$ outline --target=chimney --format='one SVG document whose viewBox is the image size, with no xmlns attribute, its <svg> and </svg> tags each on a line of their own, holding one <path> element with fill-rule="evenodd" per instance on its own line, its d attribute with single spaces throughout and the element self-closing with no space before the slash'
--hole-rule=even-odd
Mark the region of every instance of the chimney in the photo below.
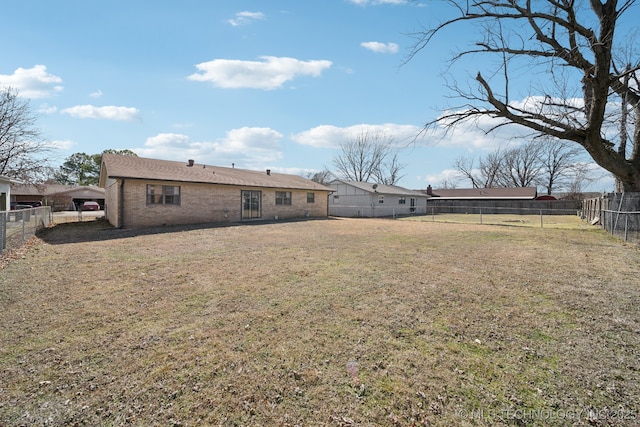
<svg viewBox="0 0 640 427">
<path fill-rule="evenodd" d="M 266 169 L 266 174 L 270 176 L 271 174 L 271 170 L 270 169 Z"/>
<path fill-rule="evenodd" d="M 426 192 L 427 195 L 433 195 L 432 189 L 431 185 L 428 185 Z"/>
<path fill-rule="evenodd" d="M 193 159 L 189 159 L 188 161 L 188 165 L 186 166 L 191 167 L 195 166 L 194 165 L 194 161 L 195 162 Z"/>
</svg>

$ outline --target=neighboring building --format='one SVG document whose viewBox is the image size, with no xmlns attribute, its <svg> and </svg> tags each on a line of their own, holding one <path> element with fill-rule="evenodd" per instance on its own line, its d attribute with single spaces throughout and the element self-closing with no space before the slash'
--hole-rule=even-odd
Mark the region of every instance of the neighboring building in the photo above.
<svg viewBox="0 0 640 427">
<path fill-rule="evenodd" d="M 569 215 L 575 215 L 580 206 L 580 201 L 560 201 L 553 197 L 546 197 L 538 198 L 536 187 L 451 189 L 433 190 L 430 185 L 426 190 L 419 190 L 429 196 L 427 213 L 466 213 L 521 214 L 537 214 L 544 212 L 548 214 Z"/>
<path fill-rule="evenodd" d="M 354 217 L 387 217 L 399 215 L 425 214 L 428 196 L 422 193 L 395 186 L 337 179 L 328 184 L 335 191 L 329 198 L 329 214 L 333 216 Z"/>
<path fill-rule="evenodd" d="M 16 203 L 33 204 L 38 202 L 46 206 L 51 206 L 54 211 L 71 210 L 78 210 L 85 201 L 95 201 L 99 203 L 101 207 L 104 206 L 105 189 L 95 186 L 80 186 L 56 184 L 12 184 L 11 197 L 11 201 Z"/>
<path fill-rule="evenodd" d="M 105 189 L 105 216 L 111 224 L 117 227 L 146 227 L 150 226 L 207 223 L 217 223 L 314 217 L 328 217 L 327 202 L 330 188 L 299 176 L 273 173 L 268 168 L 265 172 L 197 164 L 192 159 L 187 162 L 169 161 L 104 153 L 102 159 L 99 185 Z"/>
<path fill-rule="evenodd" d="M 6 176 L 0 175 L 0 211 L 6 211 L 10 210 L 11 190 L 11 184 L 16 182 L 16 181 Z"/>
<path fill-rule="evenodd" d="M 439 200 L 534 200 L 537 196 L 537 187 L 498 188 L 479 188 L 457 189 L 447 189 L 435 190 L 429 185 L 426 190 L 419 190 L 423 193 Z"/>
</svg>

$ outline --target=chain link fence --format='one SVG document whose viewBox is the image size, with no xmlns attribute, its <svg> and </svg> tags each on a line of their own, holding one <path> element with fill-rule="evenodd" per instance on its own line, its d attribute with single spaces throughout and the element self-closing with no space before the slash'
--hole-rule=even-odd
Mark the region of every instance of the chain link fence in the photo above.
<svg viewBox="0 0 640 427">
<path fill-rule="evenodd" d="M 423 215 L 427 212 L 425 206 L 421 206 L 393 207 L 373 204 L 369 206 L 343 205 L 333 205 L 329 206 L 329 215 L 332 216 L 359 218 L 394 218 L 399 216 L 416 215 Z"/>
<path fill-rule="evenodd" d="M 608 193 L 598 198 L 583 200 L 582 217 L 586 220 L 593 224 L 598 224 L 609 233 L 627 242 L 640 243 L 640 193 Z"/>
<path fill-rule="evenodd" d="M 449 206 L 445 205 L 433 206 L 429 208 L 427 214 L 421 217 L 422 221 L 469 224 L 518 226 L 542 228 L 581 228 L 582 221 L 578 215 L 579 209 L 565 208 L 554 209 L 548 208 L 541 209 L 508 207 L 485 207 L 458 204 Z"/>
<path fill-rule="evenodd" d="M 0 253 L 19 247 L 39 230 L 51 225 L 53 219 L 51 210 L 52 209 L 48 206 L 34 208 L 14 210 L 10 211 L 0 211 Z"/>
<path fill-rule="evenodd" d="M 579 216 L 580 201 L 569 203 L 560 203 L 556 205 L 547 203 L 527 204 L 523 207 L 517 207 L 512 203 L 506 203 L 499 207 L 495 203 L 490 205 L 457 203 L 453 204 L 440 203 L 417 207 L 409 212 L 389 207 L 364 208 L 360 206 L 341 206 L 337 209 L 330 209 L 330 215 L 357 218 L 390 218 L 413 219 L 419 221 L 470 224 L 499 225 L 547 228 L 589 228 Z"/>
</svg>

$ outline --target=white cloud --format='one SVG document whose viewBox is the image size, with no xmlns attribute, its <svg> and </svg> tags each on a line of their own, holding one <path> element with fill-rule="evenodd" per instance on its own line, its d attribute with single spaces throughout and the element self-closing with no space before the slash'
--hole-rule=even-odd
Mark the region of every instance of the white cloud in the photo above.
<svg viewBox="0 0 640 427">
<path fill-rule="evenodd" d="M 49 97 L 63 90 L 63 86 L 59 84 L 63 80 L 59 77 L 48 73 L 45 65 L 36 65 L 31 69 L 17 68 L 12 75 L 0 75 L 0 86 L 5 87 L 11 87 L 17 89 L 21 97 L 36 99 Z"/>
<path fill-rule="evenodd" d="M 240 60 L 218 59 L 195 65 L 199 72 L 188 76 L 188 79 L 196 81 L 209 82 L 221 88 L 249 88 L 270 90 L 280 88 L 285 83 L 299 76 L 306 76 L 319 77 L 322 72 L 333 64 L 327 60 L 318 60 L 302 61 L 294 58 L 282 57 L 263 56 L 261 61 L 246 61 Z"/>
<path fill-rule="evenodd" d="M 254 12 L 245 11 L 236 13 L 235 18 L 229 19 L 228 22 L 233 26 L 239 26 L 246 25 L 250 23 L 255 20 L 261 20 L 265 18 L 265 15 L 261 12 Z"/>
<path fill-rule="evenodd" d="M 42 114 L 46 114 L 48 115 L 56 113 L 59 109 L 55 106 L 51 106 L 45 103 L 41 105 L 40 106 L 37 111 Z"/>
<path fill-rule="evenodd" d="M 50 148 L 55 149 L 64 150 L 68 150 L 75 146 L 75 142 L 68 140 L 53 140 L 55 141 L 51 141 L 47 144 Z"/>
<path fill-rule="evenodd" d="M 214 141 L 191 141 L 188 135 L 173 133 L 164 133 L 148 138 L 144 144 L 145 148 L 132 150 L 138 154 L 146 157 L 170 159 L 194 159 L 199 163 L 221 166 L 229 166 L 234 162 L 238 167 L 253 168 L 262 168 L 272 162 L 279 160 L 283 157 L 279 142 L 282 138 L 282 134 L 270 128 L 248 127 L 229 130 L 225 137 Z"/>
<path fill-rule="evenodd" d="M 364 131 L 375 132 L 381 132 L 393 138 L 398 145 L 403 146 L 412 142 L 417 138 L 420 132 L 421 128 L 413 125 L 389 124 L 372 125 L 370 124 L 361 124 L 347 127 L 338 127 L 330 125 L 322 125 L 292 136 L 291 139 L 299 144 L 322 148 L 338 148 L 340 144 L 360 134 Z"/>
<path fill-rule="evenodd" d="M 130 121 L 139 118 L 139 110 L 132 107 L 110 106 L 97 107 L 92 105 L 80 105 L 61 110 L 61 113 L 69 115 L 76 118 L 84 118 L 101 119 L 123 121 Z"/>
<path fill-rule="evenodd" d="M 181 147 L 188 148 L 189 144 L 189 138 L 187 135 L 171 133 L 162 133 L 152 137 L 148 137 L 144 145 L 151 148 L 176 147 Z"/>
<path fill-rule="evenodd" d="M 436 174 L 430 174 L 425 177 L 424 182 L 428 185 L 430 185 L 434 188 L 442 188 L 444 182 L 451 184 L 452 183 L 456 184 L 458 188 L 464 188 L 468 187 L 468 182 L 465 182 L 459 171 L 452 169 L 445 169 L 440 172 Z"/>
<path fill-rule="evenodd" d="M 360 45 L 366 49 L 378 53 L 389 53 L 393 54 L 397 53 L 399 48 L 398 44 L 394 43 L 385 43 L 373 41 L 369 42 L 362 42 Z"/>
<path fill-rule="evenodd" d="M 99 88 L 98 90 L 93 92 L 89 94 L 90 97 L 95 98 L 100 98 L 103 94 L 101 90 Z"/>
<path fill-rule="evenodd" d="M 265 155 L 272 157 L 269 153 L 271 150 L 276 151 L 280 149 L 279 141 L 282 137 L 282 134 L 269 128 L 243 127 L 244 128 L 233 129 L 227 132 L 226 138 L 215 143 L 216 149 L 221 152 L 228 153 L 240 153 L 253 150 L 260 152 L 260 156 Z M 281 157 L 278 153 L 275 157 Z"/>
</svg>

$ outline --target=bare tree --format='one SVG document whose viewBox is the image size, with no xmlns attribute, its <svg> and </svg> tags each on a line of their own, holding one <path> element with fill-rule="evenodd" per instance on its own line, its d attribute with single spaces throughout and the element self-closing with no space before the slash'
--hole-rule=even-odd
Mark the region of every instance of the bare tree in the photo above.
<svg viewBox="0 0 640 427">
<path fill-rule="evenodd" d="M 394 152 L 388 162 L 385 161 L 379 165 L 376 169 L 374 173 L 374 177 L 376 178 L 377 182 L 386 185 L 394 185 L 405 175 L 400 175 L 401 170 L 407 165 L 400 163 L 397 152 Z"/>
<path fill-rule="evenodd" d="M 51 168 L 47 166 L 43 158 L 49 150 L 36 125 L 36 118 L 31 112 L 29 102 L 18 97 L 18 91 L 11 88 L 1 88 L 0 93 L 0 174 L 14 178 L 24 182 L 40 182 L 51 173 Z"/>
<path fill-rule="evenodd" d="M 340 146 L 340 154 L 333 158 L 333 163 L 339 175 L 348 180 L 363 182 L 367 182 L 372 178 L 383 184 L 394 185 L 401 177 L 398 172 L 405 166 L 398 162 L 397 152 L 394 148 L 394 141 L 392 137 L 384 132 L 365 130 L 355 136 L 343 142 Z"/>
<path fill-rule="evenodd" d="M 586 165 L 583 164 L 583 167 L 577 167 L 573 170 L 573 174 L 570 181 L 566 184 L 567 199 L 577 200 L 581 200 L 584 198 L 582 194 L 585 187 L 592 181 L 588 174 Z"/>
<path fill-rule="evenodd" d="M 459 157 L 455 162 L 454 166 L 463 177 L 470 180 L 473 188 L 491 188 L 500 186 L 499 181 L 500 172 L 503 167 L 503 158 L 500 148 L 480 158 L 478 167 L 474 167 L 474 159 L 469 157 Z"/>
<path fill-rule="evenodd" d="M 544 138 L 530 141 L 520 146 L 504 149 L 499 148 L 487 154 L 479 159 L 477 168 L 474 167 L 474 159 L 467 157 L 458 158 L 454 165 L 460 175 L 469 180 L 474 188 L 543 186 L 549 195 L 553 191 L 577 185 L 576 180 L 583 184 L 587 182 L 587 164 L 580 161 L 583 150 L 568 142 L 550 138 Z"/>
<path fill-rule="evenodd" d="M 470 157 L 460 156 L 455 160 L 454 167 L 463 178 L 469 180 L 473 188 L 486 188 L 480 183 L 484 181 L 484 177 L 481 176 L 479 170 L 474 167 L 474 159 Z"/>
<path fill-rule="evenodd" d="M 536 141 L 531 141 L 521 146 L 512 148 L 506 151 L 503 157 L 500 169 L 498 173 L 498 181 L 501 187 L 526 187 L 535 186 L 542 170 L 542 166 L 540 162 L 540 157 L 542 149 L 541 145 Z"/>
<path fill-rule="evenodd" d="M 443 189 L 456 189 L 457 187 L 457 181 L 450 179 L 443 179 L 440 184 L 438 188 Z"/>
<path fill-rule="evenodd" d="M 540 141 L 543 149 L 540 154 L 540 163 L 543 168 L 541 175 L 540 183 L 546 190 L 546 195 L 551 195 L 554 190 L 573 187 L 572 191 L 582 191 L 582 184 L 587 183 L 587 174 L 586 163 L 579 161 L 583 154 L 583 150 L 567 141 L 559 140 L 551 138 L 547 141 Z"/>
<path fill-rule="evenodd" d="M 436 36 L 457 25 L 481 24 L 483 31 L 474 31 L 480 37 L 473 47 L 453 55 L 453 63 L 472 54 L 487 54 L 496 56 L 496 68 L 485 73 L 478 72 L 475 78 L 478 85 L 476 91 L 465 91 L 457 87 L 453 88 L 465 103 L 429 123 L 427 127 L 443 124 L 448 128 L 485 117 L 496 118 L 495 126 L 489 131 L 508 124 L 520 125 L 538 135 L 547 135 L 562 140 L 571 141 L 584 148 L 596 163 L 614 175 L 621 183 L 624 191 L 640 191 L 640 94 L 636 77 L 640 66 L 639 60 L 616 63 L 615 56 L 625 42 L 624 37 L 616 38 L 616 31 L 622 24 L 622 18 L 635 19 L 629 11 L 637 0 L 542 0 L 538 1 L 522 0 L 447 0 L 458 16 L 416 34 L 417 42 L 409 59 L 427 47 Z M 610 106 L 623 97 L 629 108 L 629 125 L 634 124 L 629 155 L 615 148 L 620 142 L 617 132 L 609 132 L 614 125 L 610 118 Z M 533 79 L 539 68 L 541 86 L 526 102 L 516 103 L 510 99 L 515 87 L 513 70 L 523 66 L 527 67 L 529 80 Z M 561 87 L 573 90 L 577 96 L 566 96 Z M 627 63 L 636 64 L 626 68 Z"/>
<path fill-rule="evenodd" d="M 329 170 L 325 168 L 324 170 L 317 172 L 309 172 L 304 175 L 304 177 L 310 180 L 321 184 L 326 185 L 332 180 L 333 174 Z"/>
</svg>

